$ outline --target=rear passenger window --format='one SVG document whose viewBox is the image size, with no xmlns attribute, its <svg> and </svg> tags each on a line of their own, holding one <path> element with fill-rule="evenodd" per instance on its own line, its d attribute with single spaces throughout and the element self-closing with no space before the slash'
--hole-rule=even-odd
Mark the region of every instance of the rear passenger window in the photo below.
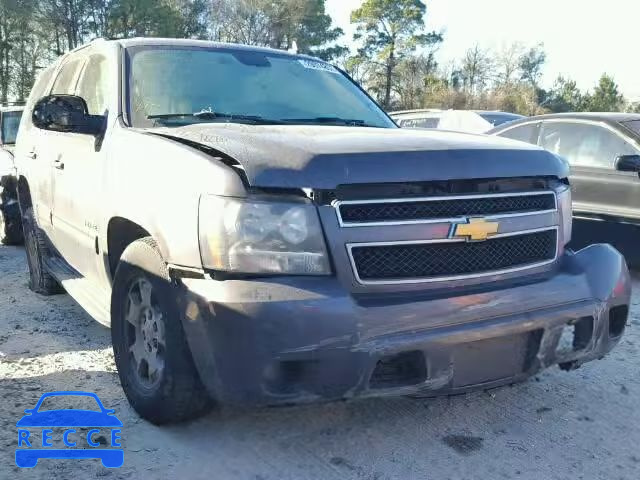
<svg viewBox="0 0 640 480">
<path fill-rule="evenodd" d="M 528 124 L 512 128 L 498 134 L 498 136 L 512 139 L 522 141 L 529 143 L 536 144 L 537 142 L 537 138 L 538 124 Z"/>
<path fill-rule="evenodd" d="M 54 94 L 67 94 L 71 95 L 75 93 L 76 82 L 78 70 L 82 65 L 83 58 L 76 58 L 65 63 L 59 73 L 53 85 L 51 93 Z"/>
</svg>

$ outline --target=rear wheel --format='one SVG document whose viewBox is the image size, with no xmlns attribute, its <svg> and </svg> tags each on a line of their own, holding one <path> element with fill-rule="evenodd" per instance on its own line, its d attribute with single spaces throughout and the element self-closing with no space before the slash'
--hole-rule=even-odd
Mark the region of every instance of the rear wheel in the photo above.
<svg viewBox="0 0 640 480">
<path fill-rule="evenodd" d="M 136 241 L 129 245 L 122 255 L 115 274 L 111 306 L 111 329 L 115 360 L 123 390 L 133 408 L 144 418 L 155 424 L 161 424 L 180 421 L 199 416 L 210 409 L 212 402 L 200 380 L 183 332 L 176 300 L 177 290 L 170 280 L 167 267 L 153 239 L 148 237 Z"/>
</svg>

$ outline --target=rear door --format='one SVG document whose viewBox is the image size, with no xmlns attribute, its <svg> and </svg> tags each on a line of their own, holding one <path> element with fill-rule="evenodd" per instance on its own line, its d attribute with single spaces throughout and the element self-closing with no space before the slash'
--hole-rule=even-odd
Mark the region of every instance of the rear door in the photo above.
<svg viewBox="0 0 640 480">
<path fill-rule="evenodd" d="M 617 157 L 621 155 L 639 155 L 640 151 L 632 141 L 608 125 L 598 122 L 591 122 L 547 120 L 543 122 L 539 145 L 563 157 L 571 164 L 571 178 L 574 212 L 578 214 L 611 216 L 629 219 L 640 219 L 640 180 L 637 173 L 617 171 L 615 167 Z"/>
</svg>

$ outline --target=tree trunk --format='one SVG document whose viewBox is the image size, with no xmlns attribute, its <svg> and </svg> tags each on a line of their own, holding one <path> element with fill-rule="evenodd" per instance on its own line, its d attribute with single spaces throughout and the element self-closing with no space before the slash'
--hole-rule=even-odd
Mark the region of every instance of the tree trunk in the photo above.
<svg viewBox="0 0 640 480">
<path fill-rule="evenodd" d="M 389 57 L 387 61 L 386 68 L 386 78 L 385 87 L 384 108 L 386 109 L 390 108 L 391 97 L 392 78 L 394 67 L 395 59 L 394 55 L 395 47 L 395 39 L 390 47 L 390 52 Z"/>
</svg>

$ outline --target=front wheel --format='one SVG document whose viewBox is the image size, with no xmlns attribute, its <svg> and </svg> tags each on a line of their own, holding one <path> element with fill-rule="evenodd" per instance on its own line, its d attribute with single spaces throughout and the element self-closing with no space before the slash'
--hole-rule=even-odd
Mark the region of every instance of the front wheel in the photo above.
<svg viewBox="0 0 640 480">
<path fill-rule="evenodd" d="M 211 407 L 212 402 L 198 376 L 182 327 L 176 300 L 176 288 L 171 283 L 167 267 L 154 240 L 148 237 L 134 242 L 126 248 L 118 265 L 114 279 L 111 306 L 111 330 L 115 360 L 122 387 L 131 405 L 142 417 L 155 424 L 161 424 L 180 421 L 200 416 Z"/>
</svg>

